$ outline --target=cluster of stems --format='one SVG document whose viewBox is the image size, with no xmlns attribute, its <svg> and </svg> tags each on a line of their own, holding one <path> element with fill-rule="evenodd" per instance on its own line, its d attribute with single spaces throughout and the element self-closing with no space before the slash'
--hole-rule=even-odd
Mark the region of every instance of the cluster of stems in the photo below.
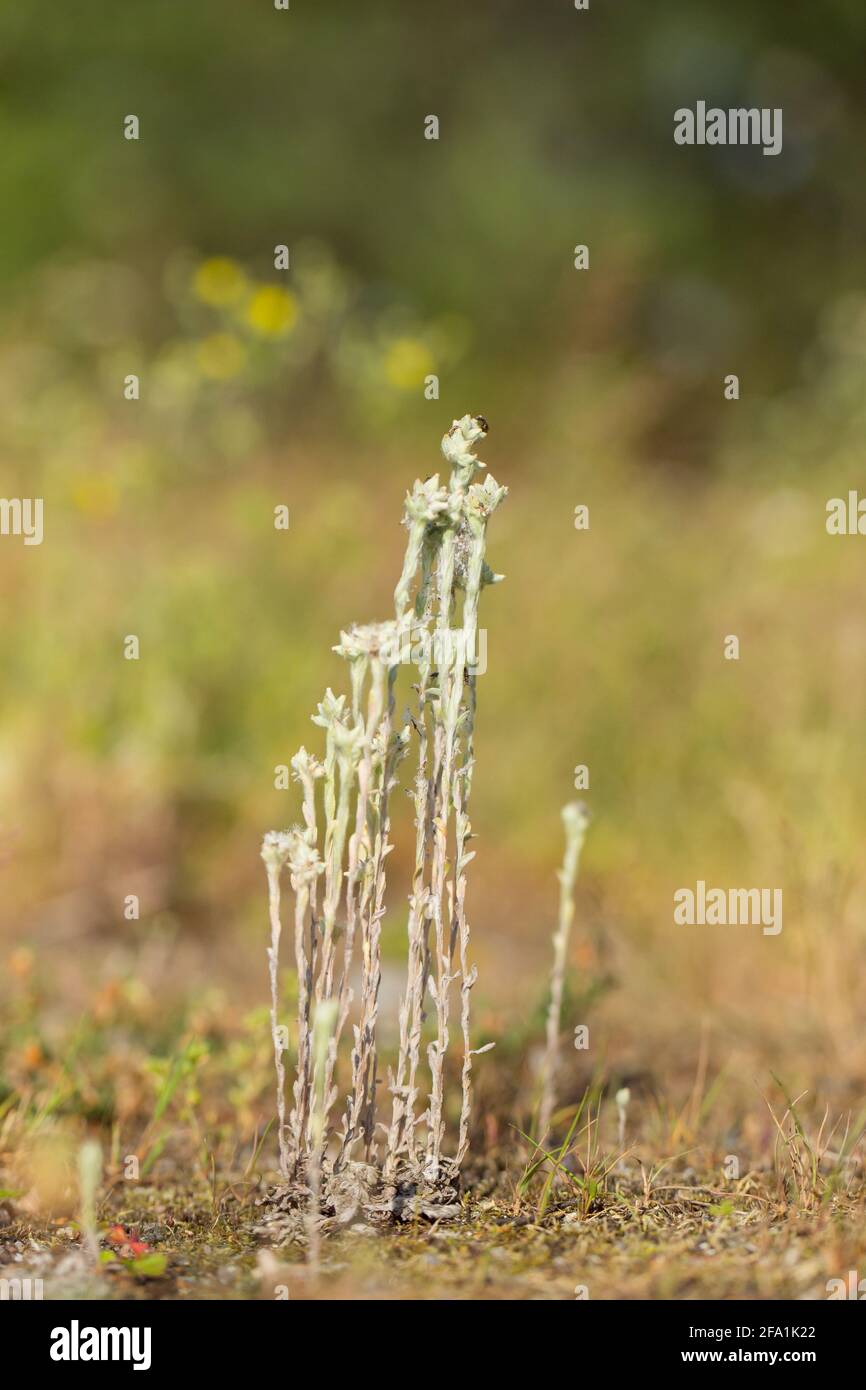
<svg viewBox="0 0 866 1390">
<path fill-rule="evenodd" d="M 471 450 L 488 429 L 482 417 L 463 416 L 445 435 L 441 449 L 452 470 L 448 483 L 440 485 L 438 475 L 416 484 L 406 499 L 407 546 L 391 622 L 351 626 L 335 649 L 349 663 L 349 696 L 327 693 L 312 721 L 324 729 L 325 749 L 321 762 L 302 748 L 292 760 L 293 774 L 301 789 L 303 825 L 266 835 L 262 850 L 269 883 L 271 1020 L 276 1069 L 280 1164 L 285 1177 L 320 1171 L 329 1146 L 334 1169 L 357 1157 L 380 1164 L 389 1177 L 403 1164 L 434 1179 L 440 1172 L 446 1128 L 446 1075 L 451 1023 L 451 986 L 459 980 L 462 1100 L 454 1159 L 461 1163 L 469 1143 L 472 1056 L 470 1025 L 470 994 L 477 975 L 469 960 L 469 926 L 466 908 L 467 868 L 473 856 L 468 808 L 473 769 L 479 598 L 482 587 L 499 579 L 484 561 L 488 519 L 507 492 L 490 477 L 475 481 L 484 466 Z M 386 860 L 391 850 L 389 809 L 400 766 L 415 748 L 413 787 L 415 859 L 408 909 L 406 982 L 400 1006 L 397 1059 L 389 1074 L 390 1118 L 380 1121 L 377 1037 L 381 970 L 381 926 L 386 907 Z M 294 897 L 294 939 L 298 1008 L 294 1103 L 287 1117 L 284 1058 L 289 1035 L 279 1022 L 280 889 L 287 868 Z M 340 1090 L 339 1045 L 350 1019 L 353 1039 L 341 1123 L 332 1134 L 331 1115 Z M 404 663 L 415 671 L 412 706 L 398 729 L 395 719 L 397 677 Z M 424 1048 L 425 1024 L 435 1009 L 433 1033 Z"/>
</svg>

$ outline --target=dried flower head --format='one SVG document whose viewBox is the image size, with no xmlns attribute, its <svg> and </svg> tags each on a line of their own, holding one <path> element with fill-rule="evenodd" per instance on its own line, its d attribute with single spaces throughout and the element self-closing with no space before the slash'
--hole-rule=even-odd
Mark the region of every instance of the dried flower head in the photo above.
<svg viewBox="0 0 866 1390">
<path fill-rule="evenodd" d="M 288 860 L 290 852 L 292 832 L 288 831 L 279 832 L 271 831 L 266 833 L 263 839 L 261 851 L 261 856 L 268 870 L 279 873 Z"/>
<path fill-rule="evenodd" d="M 482 483 L 474 483 L 467 490 L 465 502 L 465 511 L 468 519 L 486 522 L 507 495 L 508 488 L 497 483 L 492 475 L 488 475 Z"/>
<path fill-rule="evenodd" d="M 302 781 L 306 778 L 318 779 L 324 775 L 324 768 L 320 761 L 312 755 L 302 746 L 290 760 L 290 764 L 296 780 Z"/>
<path fill-rule="evenodd" d="M 564 806 L 561 813 L 567 839 L 582 839 L 590 822 L 590 813 L 587 804 L 581 801 L 574 801 Z"/>
<path fill-rule="evenodd" d="M 415 522 L 433 524 L 448 510 L 449 500 L 447 487 L 439 485 L 439 478 L 437 473 L 424 481 L 416 480 L 412 490 L 406 497 L 403 521 L 408 526 Z"/>
<path fill-rule="evenodd" d="M 300 829 L 294 828 L 290 835 L 289 856 L 289 863 L 292 887 L 296 890 L 301 886 L 310 886 L 323 871 L 325 867 L 315 846 L 311 846 Z"/>
<path fill-rule="evenodd" d="M 401 643 L 408 630 L 408 623 L 392 621 L 363 624 L 353 624 L 347 629 L 341 631 L 339 644 L 333 647 L 333 651 L 349 660 L 374 657 L 390 667 L 399 663 L 401 651 Z"/>
<path fill-rule="evenodd" d="M 335 697 L 332 690 L 328 687 L 322 700 L 317 707 L 317 714 L 310 717 L 312 722 L 318 726 L 329 729 L 340 723 L 345 723 L 346 715 L 346 695 Z"/>
<path fill-rule="evenodd" d="M 471 463 L 477 468 L 484 468 L 484 464 L 477 460 L 470 447 L 488 432 L 488 425 L 483 416 L 466 415 L 460 419 L 454 421 L 442 440 L 441 449 L 444 457 L 455 467 Z"/>
</svg>

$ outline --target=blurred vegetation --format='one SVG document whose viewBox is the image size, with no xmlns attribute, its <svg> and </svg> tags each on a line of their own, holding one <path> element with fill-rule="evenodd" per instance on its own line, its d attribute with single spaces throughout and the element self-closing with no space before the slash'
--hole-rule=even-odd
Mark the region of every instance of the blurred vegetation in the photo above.
<svg viewBox="0 0 866 1390">
<path fill-rule="evenodd" d="M 556 6 L 293 5 L 286 15 L 263 0 L 160 0 L 117 7 L 84 0 L 47 14 L 9 6 L 0 17 L 0 171 L 5 223 L 0 245 L 0 427 L 4 495 L 45 497 L 45 544 L 0 543 L 0 861 L 4 944 L 31 943 L 47 980 L 7 1063 L 16 1078 L 50 1046 L 53 1010 L 72 1014 L 109 982 L 139 980 L 151 1018 L 175 986 L 216 983 L 250 1003 L 265 990 L 259 835 L 295 816 L 272 774 L 312 732 L 307 716 L 342 667 L 329 649 L 347 620 L 387 616 L 403 543 L 398 521 L 404 488 L 437 469 L 437 441 L 454 415 L 482 409 L 493 426 L 482 456 L 512 494 L 491 530 L 491 558 L 508 582 L 484 598 L 490 666 L 481 682 L 474 824 L 480 839 L 471 903 L 485 1028 L 504 1033 L 544 989 L 560 816 L 577 762 L 590 765 L 594 823 L 587 848 L 575 964 L 584 977 L 618 982 L 598 1007 L 622 1057 L 643 1057 L 647 1033 L 694 1040 L 703 1017 L 743 1050 L 803 1044 L 805 1069 L 862 1068 L 866 789 L 863 564 L 856 541 L 826 536 L 824 502 L 858 485 L 866 439 L 862 54 L 866 14 L 854 0 L 809 7 L 691 4 Z M 785 888 L 785 930 L 779 940 L 672 935 L 671 893 L 694 879 Z M 695 101 L 784 107 L 784 153 L 674 146 L 672 110 Z M 152 1046 L 169 1051 L 184 1029 L 171 1015 Z M 126 894 L 141 894 L 142 921 L 122 920 Z M 723 375 L 739 373 L 743 399 L 724 401 Z M 740 663 L 721 659 L 727 632 L 741 637 Z M 398 959 L 403 923 L 395 912 L 385 936 Z M 141 661 L 122 660 L 125 634 L 141 637 Z M 590 246 L 590 272 L 573 270 L 574 244 Z M 125 114 L 140 116 L 141 140 L 123 140 Z M 573 530 L 575 504 L 590 506 L 590 531 Z M 290 246 L 291 270 L 273 269 L 274 245 Z M 440 116 L 441 139 L 423 140 L 425 114 Z M 275 505 L 290 507 L 290 531 L 273 530 Z M 427 373 L 440 375 L 441 400 L 423 398 Z M 127 374 L 140 376 L 141 400 L 123 399 Z"/>
</svg>

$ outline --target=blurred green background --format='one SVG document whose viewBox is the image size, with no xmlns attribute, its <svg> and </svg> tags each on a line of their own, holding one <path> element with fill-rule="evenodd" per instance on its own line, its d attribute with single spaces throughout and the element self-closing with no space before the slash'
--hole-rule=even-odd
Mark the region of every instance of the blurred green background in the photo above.
<svg viewBox="0 0 866 1390">
<path fill-rule="evenodd" d="M 490 560 L 508 581 L 484 597 L 489 669 L 480 682 L 471 903 L 482 1025 L 493 1035 L 534 1008 L 544 989 L 561 848 L 559 818 L 577 763 L 589 764 L 594 822 L 586 850 L 574 961 L 577 978 L 615 984 L 599 1006 L 599 1030 L 619 1061 L 694 1044 L 702 1021 L 751 1058 L 801 1046 L 804 1069 L 863 1068 L 866 639 L 863 541 L 825 534 L 825 501 L 859 485 L 866 441 L 864 9 L 854 0 L 811 6 L 661 3 L 410 5 L 211 0 L 5 8 L 0 17 L 0 422 L 4 495 L 45 497 L 45 544 L 0 538 L 0 915 L 9 987 L 37 972 L 39 1008 L 18 1039 L 47 1036 L 111 980 L 135 980 L 152 1008 L 178 991 L 208 990 L 220 1009 L 265 998 L 261 835 L 296 818 L 293 793 L 273 790 L 274 767 L 317 738 L 308 715 L 344 670 L 330 649 L 346 622 L 388 616 L 404 539 L 398 522 L 405 488 L 438 469 L 438 440 L 454 416 L 481 410 L 492 425 L 482 456 L 511 495 L 491 528 Z M 695 882 L 784 888 L 783 936 L 673 927 L 672 892 Z M 784 108 L 784 152 L 675 146 L 673 111 L 696 101 Z M 408 821 L 398 819 L 385 1006 L 392 1013 L 399 979 Z M 740 636 L 740 662 L 722 660 L 726 634 Z M 122 918 L 128 893 L 141 895 L 141 921 Z M 122 659 L 128 633 L 141 638 L 141 661 Z M 291 270 L 274 270 L 273 247 L 290 247 Z M 576 504 L 590 506 L 590 531 L 574 531 Z M 723 380 L 738 373 L 742 399 L 724 400 Z M 575 244 L 589 245 L 590 270 L 574 270 Z M 140 140 L 123 139 L 125 115 L 140 117 Z M 288 533 L 272 527 L 278 503 L 291 509 Z M 123 398 L 127 374 L 140 376 L 140 400 Z M 440 376 L 440 400 L 424 399 L 428 373 Z M 440 117 L 440 140 L 423 139 L 429 113 Z"/>
</svg>

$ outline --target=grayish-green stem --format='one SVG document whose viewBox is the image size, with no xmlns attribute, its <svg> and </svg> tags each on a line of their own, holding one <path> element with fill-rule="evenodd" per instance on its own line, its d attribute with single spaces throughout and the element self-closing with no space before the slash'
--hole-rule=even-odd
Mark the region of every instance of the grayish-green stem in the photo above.
<svg viewBox="0 0 866 1390">
<path fill-rule="evenodd" d="M 574 890 L 578 872 L 580 855 L 588 823 L 588 814 L 584 803 L 574 802 L 563 807 L 562 814 L 566 843 L 562 868 L 558 872 L 560 887 L 559 915 L 557 928 L 553 938 L 554 953 L 551 974 L 551 989 L 546 1028 L 546 1045 L 542 1068 L 542 1088 L 538 1119 L 538 1135 L 542 1142 L 549 1129 L 555 1104 L 562 1006 L 570 934 L 574 913 Z"/>
<path fill-rule="evenodd" d="M 309 1190 L 308 1235 L 308 1262 L 314 1271 L 318 1269 L 320 1250 L 321 1193 L 325 1140 L 325 1070 L 330 1040 L 337 1014 L 336 1001 L 326 1001 L 316 1007 L 312 1032 L 313 1076 L 311 1118 L 311 1140 L 309 1161 L 307 1167 L 307 1182 Z"/>
<path fill-rule="evenodd" d="M 267 869 L 271 939 L 268 955 L 271 1003 L 270 1010 L 270 1021 L 275 1063 L 277 1100 L 278 1139 L 281 1173 L 288 1178 L 290 1170 L 290 1150 L 286 1126 L 285 1069 L 283 1057 L 285 1049 L 284 1038 L 278 1021 L 279 1001 L 279 954 L 281 931 L 280 904 L 280 869 L 268 864 Z M 299 1053 L 299 1068 L 301 1062 Z"/>
</svg>

